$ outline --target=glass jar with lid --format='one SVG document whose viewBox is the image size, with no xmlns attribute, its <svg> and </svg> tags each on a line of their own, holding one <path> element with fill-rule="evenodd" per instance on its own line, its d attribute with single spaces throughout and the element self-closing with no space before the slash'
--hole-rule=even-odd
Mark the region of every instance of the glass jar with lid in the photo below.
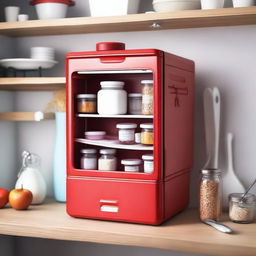
<svg viewBox="0 0 256 256">
<path fill-rule="evenodd" d="M 117 167 L 117 159 L 115 155 L 116 154 L 116 150 L 114 149 L 101 149 L 100 152 L 101 156 L 98 161 L 98 169 L 102 171 L 116 171 Z"/>
<path fill-rule="evenodd" d="M 124 171 L 127 172 L 139 172 L 141 163 L 141 160 L 139 159 L 125 159 L 121 161 L 121 164 L 125 165 L 124 166 Z"/>
<path fill-rule="evenodd" d="M 78 113 L 96 113 L 96 95 L 94 94 L 79 94 L 76 96 L 77 100 L 77 109 Z"/>
<path fill-rule="evenodd" d="M 133 123 L 120 123 L 115 126 L 119 129 L 118 134 L 118 138 L 120 143 L 123 144 L 135 144 L 135 129 L 137 128 L 137 124 Z"/>
<path fill-rule="evenodd" d="M 98 113 L 101 115 L 113 115 L 126 114 L 127 112 L 127 93 L 123 88 L 125 83 L 122 81 L 101 81 L 100 83 L 101 87 L 101 91 L 100 89 L 97 95 L 98 95 L 98 104 L 97 102 Z"/>
<path fill-rule="evenodd" d="M 80 150 L 81 154 L 82 154 L 81 161 L 81 169 L 86 170 L 97 170 L 97 157 L 96 153 L 97 153 L 96 149 L 84 149 Z"/>
<path fill-rule="evenodd" d="M 146 155 L 142 155 L 142 158 L 144 162 L 144 172 L 150 174 L 153 172 L 154 168 L 154 158 L 153 154 L 144 154 Z"/>
<path fill-rule="evenodd" d="M 250 223 L 254 221 L 255 216 L 255 212 L 256 198 L 254 194 L 249 193 L 242 199 L 243 194 L 241 193 L 233 193 L 229 195 L 229 216 L 231 221 L 238 223 Z"/>
<path fill-rule="evenodd" d="M 154 141 L 154 130 L 153 123 L 142 123 L 144 124 L 140 124 L 140 128 L 142 129 L 141 132 L 141 144 L 148 145 L 153 145 Z"/>
<path fill-rule="evenodd" d="M 154 104 L 153 103 L 154 93 L 153 80 L 143 80 L 141 81 L 142 87 L 142 114 L 145 115 L 153 115 Z"/>
<path fill-rule="evenodd" d="M 222 188 L 221 175 L 221 171 L 216 169 L 210 169 L 208 170 L 202 170 L 202 175 L 200 185 L 199 208 L 200 214 L 200 218 L 201 220 L 208 219 L 219 220 L 219 219 L 221 215 L 221 206 Z"/>
<path fill-rule="evenodd" d="M 135 115 L 139 115 L 142 114 L 142 94 L 140 93 L 131 93 L 129 94 L 128 95 L 128 110 L 129 114 Z"/>
</svg>

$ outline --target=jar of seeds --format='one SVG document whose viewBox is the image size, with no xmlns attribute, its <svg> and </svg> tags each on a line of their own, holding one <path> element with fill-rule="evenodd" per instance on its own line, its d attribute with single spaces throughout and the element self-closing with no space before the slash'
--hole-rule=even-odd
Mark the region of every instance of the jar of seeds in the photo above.
<svg viewBox="0 0 256 256">
<path fill-rule="evenodd" d="M 221 190 L 222 192 L 221 185 L 221 172 L 218 170 L 214 169 L 211 169 L 207 170 L 202 170 L 202 176 L 200 184 L 200 195 L 199 202 L 200 218 L 201 220 L 208 219 L 218 220 L 220 218 L 221 212 Z"/>
</svg>

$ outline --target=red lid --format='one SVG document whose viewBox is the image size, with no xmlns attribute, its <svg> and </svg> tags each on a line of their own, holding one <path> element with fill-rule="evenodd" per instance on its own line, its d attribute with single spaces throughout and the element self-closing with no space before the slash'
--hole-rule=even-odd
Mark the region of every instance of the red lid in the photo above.
<svg viewBox="0 0 256 256">
<path fill-rule="evenodd" d="M 120 42 L 100 42 L 96 44 L 96 51 L 103 51 L 120 50 L 125 50 L 125 44 Z"/>
<path fill-rule="evenodd" d="M 44 3 L 60 3 L 65 4 L 71 6 L 75 5 L 75 2 L 71 0 L 32 0 L 31 2 L 30 0 L 30 5 L 34 5 Z"/>
</svg>

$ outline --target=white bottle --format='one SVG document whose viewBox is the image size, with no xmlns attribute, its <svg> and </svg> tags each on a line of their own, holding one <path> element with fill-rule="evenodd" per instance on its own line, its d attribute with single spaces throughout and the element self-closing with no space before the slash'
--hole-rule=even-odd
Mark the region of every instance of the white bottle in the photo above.
<svg viewBox="0 0 256 256">
<path fill-rule="evenodd" d="M 102 81 L 101 83 L 100 81 L 101 89 L 98 93 L 97 98 L 98 103 L 97 104 L 98 113 L 101 115 L 113 115 L 126 114 L 127 112 L 127 93 L 124 89 L 123 91 L 124 83 L 125 82 L 119 81 Z"/>
</svg>

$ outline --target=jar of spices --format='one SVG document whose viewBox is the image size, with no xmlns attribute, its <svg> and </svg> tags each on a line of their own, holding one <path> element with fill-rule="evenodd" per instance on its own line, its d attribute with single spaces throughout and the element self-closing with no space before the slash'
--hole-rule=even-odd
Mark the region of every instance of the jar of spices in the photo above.
<svg viewBox="0 0 256 256">
<path fill-rule="evenodd" d="M 153 115 L 153 107 L 154 109 L 153 102 L 153 97 L 154 93 L 153 80 L 143 80 L 141 81 L 142 87 L 142 114 L 145 115 Z"/>
<path fill-rule="evenodd" d="M 140 125 L 141 131 L 141 144 L 148 145 L 153 145 L 154 141 L 154 134 L 153 127 L 153 123 L 144 123 Z"/>
<path fill-rule="evenodd" d="M 82 153 L 81 162 L 81 169 L 86 170 L 97 170 L 97 158 L 96 153 L 97 153 L 96 149 L 82 149 L 80 152 Z"/>
<path fill-rule="evenodd" d="M 113 115 L 126 114 L 127 112 L 127 92 L 123 89 L 124 85 L 124 82 L 120 81 L 100 81 L 101 89 L 98 93 L 98 105 L 97 103 L 98 113 L 101 115 Z"/>
<path fill-rule="evenodd" d="M 124 171 L 127 172 L 139 172 L 141 163 L 141 160 L 139 159 L 125 159 L 121 161 L 121 164 L 125 165 L 124 166 Z"/>
<path fill-rule="evenodd" d="M 117 158 L 115 157 L 116 151 L 115 149 L 101 149 L 100 152 L 101 156 L 98 161 L 98 169 L 102 171 L 116 171 L 117 167 Z"/>
<path fill-rule="evenodd" d="M 129 106 L 128 110 L 129 114 L 138 115 L 142 114 L 142 94 L 140 93 L 132 93 L 128 94 L 128 106 Z"/>
<path fill-rule="evenodd" d="M 243 194 L 241 193 L 234 193 L 229 195 L 229 216 L 231 220 L 232 221 L 238 223 L 250 223 L 254 221 L 256 198 L 254 194 L 252 194 L 248 193 L 241 201 Z"/>
<path fill-rule="evenodd" d="M 137 124 L 133 123 L 120 123 L 115 126 L 119 129 L 118 134 L 118 138 L 120 143 L 123 144 L 135 144 L 135 129 L 137 128 Z"/>
<path fill-rule="evenodd" d="M 96 95 L 94 94 L 79 94 L 76 96 L 77 100 L 77 111 L 80 113 L 96 113 Z"/>
<path fill-rule="evenodd" d="M 202 176 L 200 184 L 200 196 L 199 200 L 200 208 L 199 206 L 200 212 L 200 218 L 201 220 L 208 219 L 218 220 L 220 218 L 221 212 L 221 174 L 220 170 L 214 169 L 210 169 L 212 170 L 202 170 Z"/>
<path fill-rule="evenodd" d="M 146 155 L 142 155 L 142 159 L 144 160 L 144 172 L 150 174 L 153 172 L 154 168 L 154 161 L 153 163 L 154 158 L 153 154 L 144 154 Z"/>
</svg>

